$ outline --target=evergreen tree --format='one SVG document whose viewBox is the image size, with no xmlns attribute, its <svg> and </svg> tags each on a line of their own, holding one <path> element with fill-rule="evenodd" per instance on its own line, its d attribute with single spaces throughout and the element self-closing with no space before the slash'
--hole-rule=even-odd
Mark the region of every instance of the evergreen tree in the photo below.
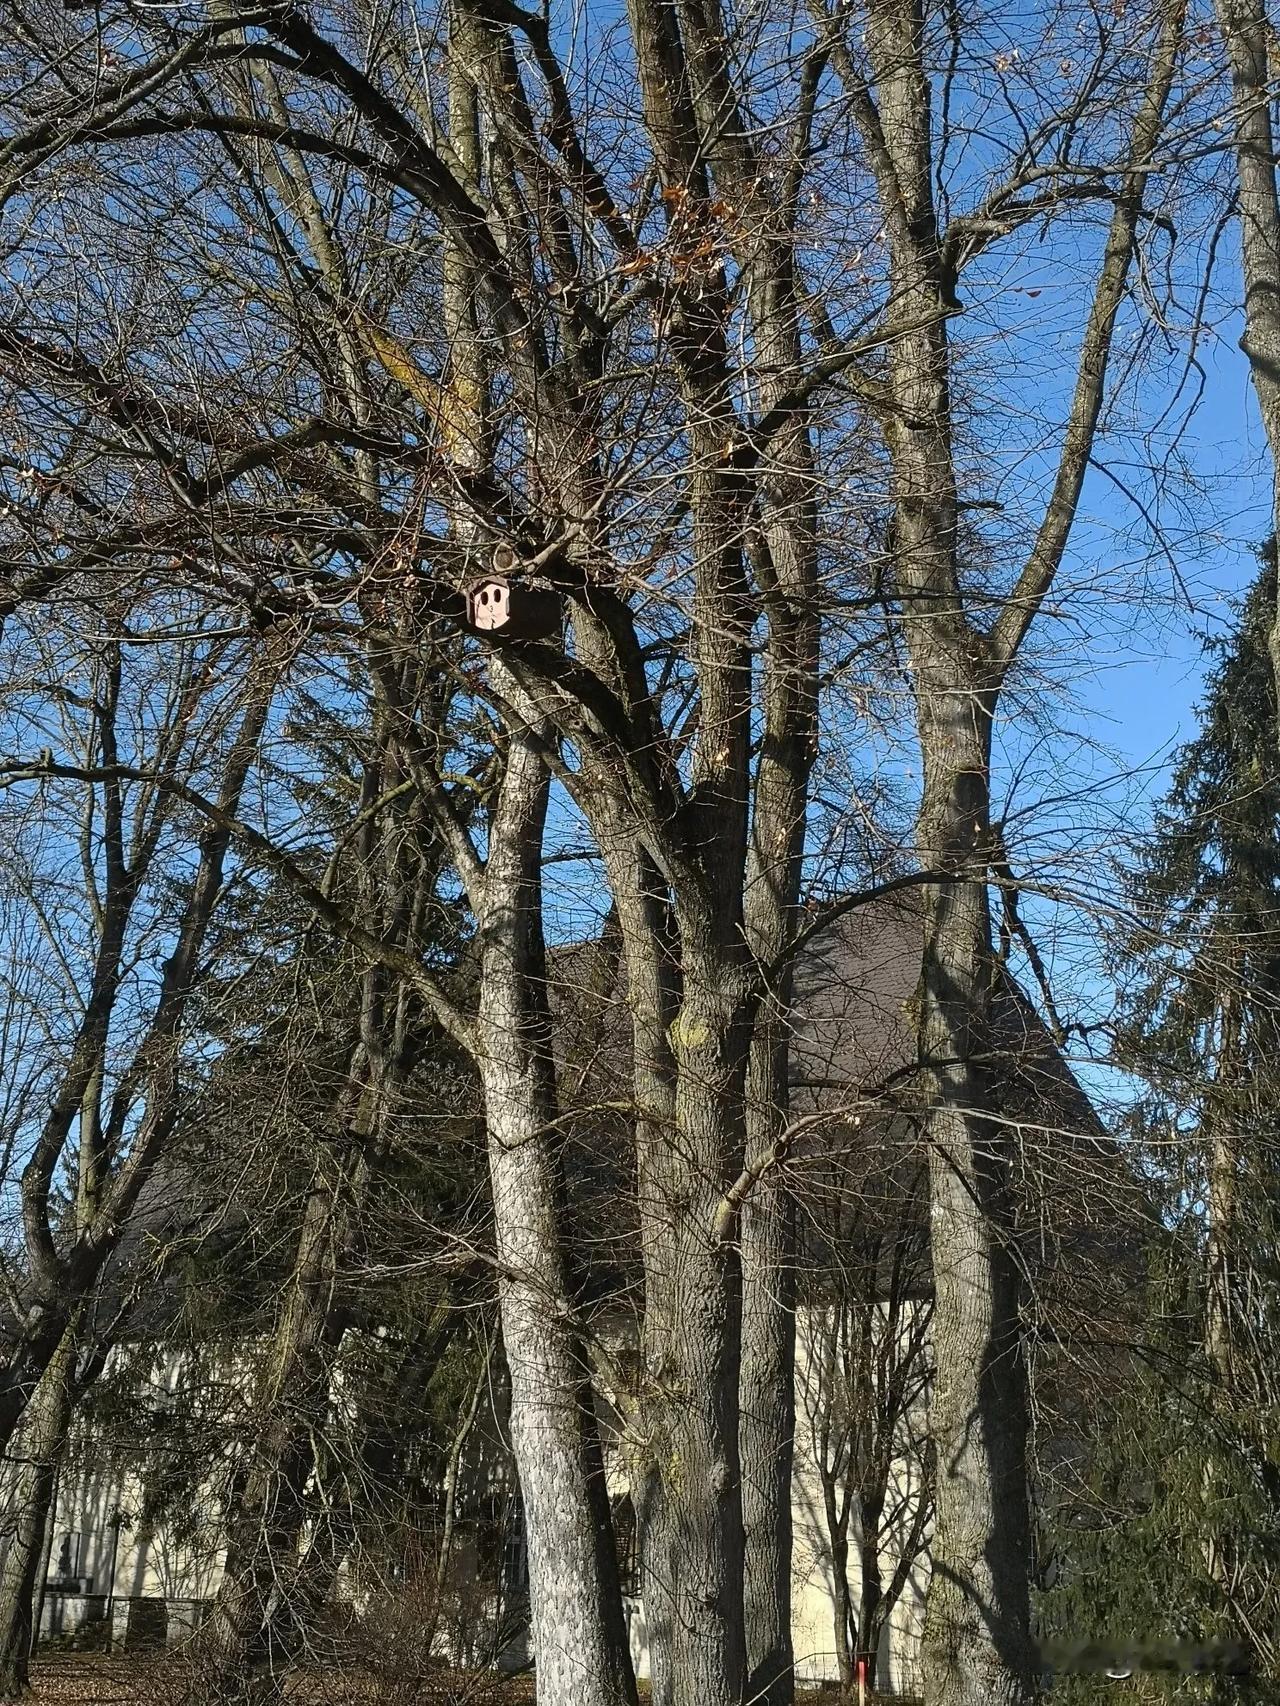
<svg viewBox="0 0 1280 1706">
<path fill-rule="evenodd" d="M 1276 1425 L 1280 1202 L 1276 1109 L 1280 1093 L 1280 774 L 1276 685 L 1267 646 L 1276 600 L 1276 553 L 1271 544 L 1231 636 L 1209 643 L 1216 660 L 1208 679 L 1199 734 L 1184 748 L 1129 887 L 1138 923 L 1121 946 L 1127 1005 L 1118 1058 L 1145 1088 L 1130 1124 L 1131 1150 L 1150 1178 L 1164 1231 L 1150 1258 L 1146 1328 L 1078 1509 L 1054 1538 L 1062 1573 L 1044 1600 L 1045 1625 L 1063 1636 L 1160 1643 L 1240 1639 L 1253 1651 L 1252 1689 L 1271 1699 L 1280 1667 L 1280 1435 Z M 1241 1699 L 1241 1683 L 1217 1675 L 1194 1681 L 1173 1671 L 1143 1675 L 1138 1687 L 1145 1698 Z M 1063 1700 L 1092 1700 L 1099 1683 L 1076 1677 L 1059 1684 Z"/>
</svg>

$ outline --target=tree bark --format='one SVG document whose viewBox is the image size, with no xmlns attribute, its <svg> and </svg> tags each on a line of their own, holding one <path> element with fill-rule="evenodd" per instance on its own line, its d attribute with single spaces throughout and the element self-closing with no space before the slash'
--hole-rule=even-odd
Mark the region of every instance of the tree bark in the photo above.
<svg viewBox="0 0 1280 1706">
<path fill-rule="evenodd" d="M 836 1653 L 842 1687 L 847 1691 L 854 1682 L 853 1611 L 849 1575 L 850 1460 L 847 1404 L 841 1400 L 844 1326 L 838 1304 L 817 1310 L 819 1339 L 809 1341 L 810 1370 L 816 1349 L 820 1354 L 816 1385 L 809 1408 L 818 1471 L 821 1480 L 833 1579 L 833 1621 Z"/>
<path fill-rule="evenodd" d="M 610 824 L 597 821 L 596 834 L 607 865 L 622 935 L 631 1030 L 638 1211 L 646 1293 L 641 1333 L 644 1374 L 638 1405 L 642 1447 L 632 1464 L 639 1557 L 650 1664 L 652 1706 L 673 1706 L 673 1654 L 678 1610 L 668 1561 L 673 1545 L 667 1532 L 662 1467 L 654 1440 L 661 1435 L 660 1406 L 647 1374 L 661 1365 L 663 1323 L 671 1307 L 663 1293 L 664 1249 L 671 1221 L 671 1205 L 666 1193 L 663 1157 L 676 1127 L 676 1064 L 672 1046 L 673 1026 L 680 1002 L 680 980 L 669 899 L 660 875 L 622 813 Z"/>
<path fill-rule="evenodd" d="M 764 737 L 754 785 L 750 863 L 746 875 L 746 930 L 757 965 L 771 969 L 755 1016 L 748 1075 L 745 1164 L 759 1175 L 742 1211 L 739 1234 L 743 1274 L 743 1305 L 740 1433 L 746 1554 L 744 1596 L 750 1698 L 768 1706 L 787 1706 L 794 1694 L 792 1619 L 792 1490 L 795 1424 L 795 1206 L 784 1165 L 771 1165 L 789 1120 L 794 967 L 790 954 L 801 890 L 810 777 L 817 747 L 818 618 L 814 473 L 807 414 L 798 410 L 769 446 L 762 531 L 755 538 L 755 558 L 768 625 L 763 674 Z M 750 294 L 760 362 L 760 408 L 773 410 L 800 368 L 800 339 L 791 236 L 785 231 L 761 246 Z"/>
<path fill-rule="evenodd" d="M 1251 377 L 1271 455 L 1273 487 L 1272 533 L 1280 538 L 1280 201 L 1276 179 L 1276 140 L 1272 118 L 1275 85 L 1269 65 L 1278 40 L 1264 0 L 1215 0 L 1215 8 L 1231 71 L 1233 124 L 1244 287 L 1244 332 L 1240 342 L 1250 364 Z M 1280 604 L 1270 637 L 1271 660 L 1280 692 Z"/>
<path fill-rule="evenodd" d="M 945 319 L 948 295 L 932 203 L 928 80 L 923 63 L 923 15 L 916 0 L 878 0 L 867 37 L 881 106 L 869 129 L 885 155 L 897 205 L 891 279 L 902 308 L 919 326 L 893 346 L 889 362 L 902 414 L 887 427 L 893 460 L 897 573 L 903 592 L 929 600 L 906 624 L 924 780 L 916 853 L 924 869 L 954 872 L 957 880 L 926 887 L 921 977 L 917 994 L 917 1046 L 929 1152 L 937 1375 L 930 1407 L 940 1474 L 922 1657 L 929 1706 L 1020 1706 L 1034 1691 L 1037 1669 L 1030 1633 L 1031 1525 L 1026 1473 L 1028 1417 L 1020 1334 L 1018 1282 L 1010 1238 L 1007 1165 L 984 1074 L 992 958 L 986 885 L 991 725 L 996 695 L 981 669 L 983 641 L 966 619 L 955 570 L 957 507 Z"/>
<path fill-rule="evenodd" d="M 52 1504 L 59 1468 L 74 1407 L 76 1331 L 69 1326 L 48 1364 L 26 1411 L 19 1437 L 21 1452 L 15 1497 L 15 1524 L 0 1576 L 0 1696 L 16 1697 L 26 1692 L 33 1639 L 33 1610 L 39 1567 L 47 1558 L 46 1534 L 53 1517 Z"/>
<path fill-rule="evenodd" d="M 1014 1247 L 1008 1159 L 983 1062 L 990 1057 L 989 1002 L 993 965 L 983 851 L 989 830 L 989 702 L 971 678 L 945 688 L 935 677 L 918 702 L 926 762 L 925 793 L 920 822 L 921 859 L 929 868 L 967 872 L 967 880 L 931 886 L 926 892 L 924 956 L 917 1003 L 921 1085 L 928 1113 L 936 1377 L 930 1412 L 939 1465 L 932 1561 L 924 1638 L 925 1692 L 939 1706 L 978 1706 L 978 1702 L 1021 1702 L 1033 1694 L 1038 1666 L 1030 1636 L 1031 1523 L 1027 1477 L 1028 1402 L 1021 1337 L 1019 1268 Z"/>
<path fill-rule="evenodd" d="M 61 1465 L 55 1463 L 48 1503 L 48 1512 L 44 1526 L 44 1536 L 33 1599 L 29 1653 L 33 1657 L 39 1649 L 54 1536 L 56 1531 Z"/>
<path fill-rule="evenodd" d="M 545 747 L 554 723 L 524 688 L 519 670 L 495 652 L 490 657 L 489 682 L 506 722 L 503 777 L 489 826 L 487 860 L 470 884 L 481 961 L 475 1057 L 484 1096 L 498 1276 L 499 1313 L 511 1395 L 510 1433 L 524 1510 L 533 1645 L 539 1701 L 549 1706 L 635 1706 L 636 1691 L 623 1608 L 591 1369 L 578 1306 L 578 1283 L 565 1242 L 565 1194 L 542 924 L 541 859 L 549 786 Z M 475 310 L 488 282 L 467 241 L 455 230 L 445 247 L 445 304 L 454 421 L 447 448 L 459 467 L 484 478 L 489 454 L 488 373 Z M 449 132 L 456 155 L 476 182 L 481 176 L 479 88 L 487 88 L 501 107 L 520 98 L 519 73 L 502 32 L 471 6 L 456 4 L 450 21 Z M 531 460 L 539 462 L 538 431 L 554 390 L 530 394 Z M 463 506 L 454 524 L 460 544 L 474 551 L 477 531 Z M 529 358 L 533 349 L 521 312 L 520 345 Z"/>
<path fill-rule="evenodd" d="M 564 1201 L 541 915 L 541 850 L 549 784 L 538 737 L 541 721 L 505 666 L 495 658 L 490 665 L 494 688 L 526 725 L 509 727 L 505 773 L 493 821 L 478 913 L 481 973 L 477 1059 L 484 1093 L 503 1339 L 511 1386 L 511 1439 L 525 1510 L 534 1650 L 540 1706 L 634 1706 L 635 1694 L 589 1366 L 564 1241 Z"/>
<path fill-rule="evenodd" d="M 736 1706 L 746 1686 L 743 1599 L 744 1546 L 738 1447 L 741 1307 L 738 1251 L 715 1235 L 718 1206 L 742 1163 L 741 1119 L 747 1044 L 741 963 L 692 950 L 688 932 L 682 932 L 684 983 L 673 1035 L 678 1068 L 675 1141 L 667 1143 L 663 1184 L 671 1222 L 654 1265 L 652 1281 L 662 1287 L 651 1323 L 646 1289 L 646 1338 L 656 1390 L 657 1453 L 664 1507 L 665 1569 L 674 1604 L 672 1679 L 674 1701 L 703 1700 L 710 1706 Z"/>
</svg>

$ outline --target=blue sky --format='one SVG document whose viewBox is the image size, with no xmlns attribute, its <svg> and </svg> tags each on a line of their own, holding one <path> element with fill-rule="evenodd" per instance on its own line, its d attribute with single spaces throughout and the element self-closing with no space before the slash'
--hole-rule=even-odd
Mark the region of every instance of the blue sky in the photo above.
<svg viewBox="0 0 1280 1706">
<path fill-rule="evenodd" d="M 1245 358 L 1238 345 L 1239 324 L 1234 319 L 1223 326 L 1206 355 L 1208 378 L 1205 396 L 1188 429 L 1187 446 L 1194 468 L 1206 484 L 1206 539 L 1197 554 L 1180 565 L 1195 605 L 1190 609 L 1172 586 L 1167 621 L 1148 632 L 1100 638 L 1083 679 L 1082 709 L 1103 738 L 1134 765 L 1147 765 L 1195 731 L 1194 707 L 1204 674 L 1203 635 L 1222 631 L 1229 619 L 1228 599 L 1246 589 L 1258 569 L 1253 549 L 1270 531 L 1270 479 L 1269 458 Z M 1085 509 L 1100 506 L 1105 514 L 1116 502 L 1094 475 L 1086 492 Z"/>
<path fill-rule="evenodd" d="M 1151 547 L 1150 536 L 1104 474 L 1090 475 L 1072 548 L 1077 560 L 1116 544 L 1130 553 L 1125 570 L 1145 580 L 1141 598 L 1109 606 L 1106 576 L 1087 616 L 1041 638 L 1048 673 L 1063 689 L 1050 710 L 1050 737 L 1014 735 L 1007 763 L 1027 763 L 1028 776 L 1013 792 L 1026 811 L 1029 866 L 1038 847 L 1061 848 L 1063 882 L 1091 893 L 1097 905 L 1073 911 L 1030 898 L 1022 905 L 1049 966 L 1061 1012 L 1068 1018 L 1103 1019 L 1115 1000 L 1099 919 L 1115 891 L 1113 861 L 1124 858 L 1126 841 L 1143 833 L 1153 804 L 1166 789 L 1177 748 L 1198 731 L 1197 709 L 1207 667 L 1205 636 L 1230 632 L 1235 602 L 1257 573 L 1256 548 L 1272 527 L 1270 459 L 1239 338 L 1240 316 L 1228 310 L 1202 351 L 1205 393 L 1180 437 L 1181 481 L 1193 488 L 1172 565 Z M 1072 1063 L 1100 1106 L 1124 1103 L 1135 1086 L 1097 1062 L 1107 1043 L 1102 1032 L 1091 1049 L 1077 1051 Z M 1217 282 L 1221 297 L 1238 300 L 1239 281 L 1233 260 Z M 1038 738 L 1046 749 L 1040 770 L 1026 755 Z M 1061 804 L 1051 804 L 1060 785 L 1066 795 Z"/>
</svg>

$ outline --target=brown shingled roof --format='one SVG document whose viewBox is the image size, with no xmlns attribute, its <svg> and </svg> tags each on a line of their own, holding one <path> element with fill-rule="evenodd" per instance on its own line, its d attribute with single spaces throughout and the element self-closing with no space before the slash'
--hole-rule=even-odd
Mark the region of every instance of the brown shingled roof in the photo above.
<svg viewBox="0 0 1280 1706">
<path fill-rule="evenodd" d="M 832 1118 L 811 1124 L 787 1161 L 814 1284 L 835 1239 L 871 1241 L 908 1224 L 923 1234 L 927 1221 L 924 1148 L 913 1113 L 915 1045 L 909 1006 L 919 977 L 922 925 L 917 892 L 903 891 L 842 915 L 805 944 L 795 973 L 792 1115 L 806 1118 L 829 1108 Z M 993 1012 L 992 1079 L 1013 1152 L 1021 1231 L 1036 1304 L 1067 1334 L 1103 1317 L 1135 1280 L 1132 1262 L 1151 1212 L 1140 1182 L 1109 1134 L 1038 1013 L 1011 975 L 1006 975 Z M 624 1105 L 630 1098 L 631 1034 L 621 953 L 616 940 L 604 938 L 555 950 L 550 971 L 563 1109 L 570 1126 L 568 1167 L 577 1224 L 589 1256 L 634 1277 L 635 1245 L 632 1138 Z"/>
</svg>

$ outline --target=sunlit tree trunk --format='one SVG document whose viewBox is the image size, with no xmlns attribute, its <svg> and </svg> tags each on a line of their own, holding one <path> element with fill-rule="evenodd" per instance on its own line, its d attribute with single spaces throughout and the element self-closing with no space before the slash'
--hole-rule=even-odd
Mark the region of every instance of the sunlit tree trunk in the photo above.
<svg viewBox="0 0 1280 1706">
<path fill-rule="evenodd" d="M 0 1576 L 0 1694 L 17 1697 L 26 1691 L 33 1638 L 33 1611 L 40 1568 L 48 1557 L 47 1532 L 54 1519 L 53 1502 L 59 1468 L 74 1407 L 76 1331 L 70 1326 L 47 1366 L 23 1418 L 14 1498 L 15 1524 Z"/>
<path fill-rule="evenodd" d="M 483 1088 L 494 1217 L 500 1315 L 511 1394 L 511 1441 L 524 1504 L 533 1640 L 539 1700 L 549 1706 L 627 1706 L 635 1696 L 590 1371 L 575 1302 L 575 1285 L 564 1250 L 564 1191 L 541 920 L 541 853 L 549 780 L 537 738 L 541 720 L 502 665 L 492 664 L 494 683 L 516 718 L 527 717 L 529 728 L 509 727 L 504 776 L 494 816 L 477 918 L 481 971 L 477 1060 Z"/>
<path fill-rule="evenodd" d="M 1277 89 L 1276 58 L 1280 41 L 1264 0 L 1215 0 L 1215 8 L 1231 72 L 1233 132 L 1244 283 L 1244 332 L 1240 343 L 1249 361 L 1252 380 L 1271 455 L 1273 490 L 1272 534 L 1280 538 L 1280 204 L 1276 176 L 1276 137 L 1272 114 Z M 1273 671 L 1280 684 L 1280 613 L 1278 609 L 1270 644 Z"/>
</svg>

